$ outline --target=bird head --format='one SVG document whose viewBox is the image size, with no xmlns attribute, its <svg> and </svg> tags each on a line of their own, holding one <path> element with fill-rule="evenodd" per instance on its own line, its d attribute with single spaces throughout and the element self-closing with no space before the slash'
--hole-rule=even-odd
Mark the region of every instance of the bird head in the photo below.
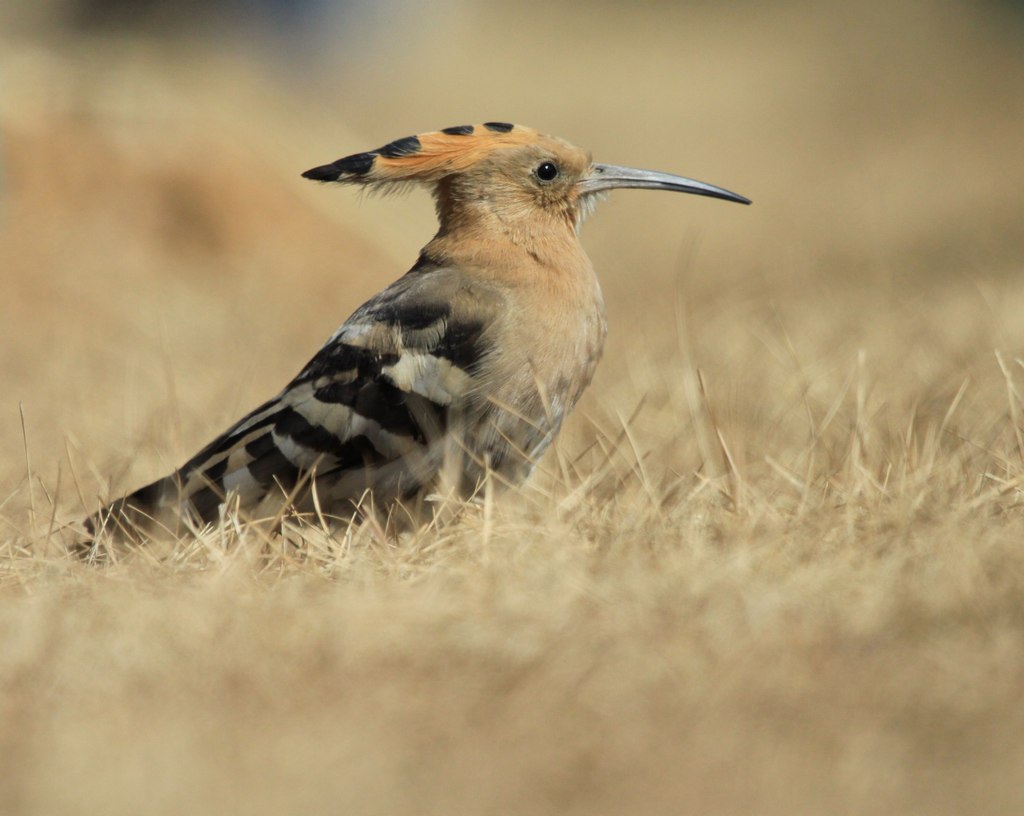
<svg viewBox="0 0 1024 816">
<path fill-rule="evenodd" d="M 643 188 L 691 193 L 747 204 L 751 201 L 728 190 L 681 176 L 593 162 L 589 153 L 561 139 L 543 134 L 530 128 L 497 121 L 476 125 L 465 125 L 398 139 L 372 151 L 354 154 L 302 173 L 306 179 L 353 184 L 376 189 L 397 189 L 410 184 L 428 185 L 436 199 L 442 230 L 463 220 L 485 214 L 514 229 L 516 224 L 546 220 L 567 224 L 575 230 L 600 193 L 619 188 Z"/>
</svg>

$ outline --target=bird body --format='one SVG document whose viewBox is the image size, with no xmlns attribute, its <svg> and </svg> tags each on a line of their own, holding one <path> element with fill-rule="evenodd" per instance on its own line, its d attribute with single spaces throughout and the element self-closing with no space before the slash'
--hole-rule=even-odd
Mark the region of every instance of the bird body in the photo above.
<svg viewBox="0 0 1024 816">
<path fill-rule="evenodd" d="M 600 283 L 578 239 L 578 228 L 598 192 L 624 186 L 679 190 L 749 203 L 733 193 L 685 178 L 593 163 L 588 153 L 562 140 L 506 123 L 485 123 L 408 137 L 306 172 L 307 179 L 383 188 L 419 182 L 433 191 L 440 227 L 411 270 L 355 311 L 283 391 L 238 422 L 173 473 L 113 503 L 86 522 L 92 533 L 105 526 L 128 531 L 189 517 L 201 523 L 213 522 L 230 497 L 252 518 L 290 504 L 304 510 L 314 502 L 327 514 L 347 514 L 368 491 L 379 508 L 414 504 L 435 491 L 471 495 L 488 473 L 503 483 L 518 483 L 527 477 L 592 378 L 607 335 Z"/>
</svg>

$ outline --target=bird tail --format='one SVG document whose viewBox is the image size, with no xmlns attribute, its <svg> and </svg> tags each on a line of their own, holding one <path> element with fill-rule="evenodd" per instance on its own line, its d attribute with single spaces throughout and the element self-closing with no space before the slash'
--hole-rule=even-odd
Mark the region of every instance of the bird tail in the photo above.
<svg viewBox="0 0 1024 816">
<path fill-rule="evenodd" d="M 178 478 L 176 473 L 160 479 L 136 490 L 130 494 L 112 502 L 96 513 L 85 519 L 83 523 L 89 538 L 75 549 L 89 551 L 95 549 L 96 539 L 107 532 L 120 539 L 138 540 L 161 524 L 169 507 L 176 503 L 176 499 L 180 494 Z"/>
</svg>

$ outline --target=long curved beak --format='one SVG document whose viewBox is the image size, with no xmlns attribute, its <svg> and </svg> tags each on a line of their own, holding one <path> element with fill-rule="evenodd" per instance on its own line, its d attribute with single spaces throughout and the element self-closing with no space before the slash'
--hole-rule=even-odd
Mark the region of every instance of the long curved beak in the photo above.
<svg viewBox="0 0 1024 816">
<path fill-rule="evenodd" d="M 577 183 L 582 193 L 587 194 L 618 188 L 636 188 L 675 191 L 713 197 L 748 205 L 752 202 L 747 198 L 722 188 L 691 179 L 666 173 L 604 164 L 594 164 L 590 173 Z"/>
</svg>

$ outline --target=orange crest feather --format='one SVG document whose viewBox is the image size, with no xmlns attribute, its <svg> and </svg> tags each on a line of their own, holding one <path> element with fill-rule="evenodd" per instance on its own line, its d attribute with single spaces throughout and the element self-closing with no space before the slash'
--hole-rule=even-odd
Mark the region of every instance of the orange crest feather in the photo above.
<svg viewBox="0 0 1024 816">
<path fill-rule="evenodd" d="M 329 164 L 314 168 L 303 173 L 303 177 L 317 181 L 351 183 L 371 185 L 393 182 L 435 182 L 444 177 L 467 169 L 497 147 L 529 144 L 538 140 L 539 134 L 531 128 L 498 122 L 489 122 L 484 124 L 458 126 L 396 140 L 372 151 L 350 155 Z"/>
</svg>

